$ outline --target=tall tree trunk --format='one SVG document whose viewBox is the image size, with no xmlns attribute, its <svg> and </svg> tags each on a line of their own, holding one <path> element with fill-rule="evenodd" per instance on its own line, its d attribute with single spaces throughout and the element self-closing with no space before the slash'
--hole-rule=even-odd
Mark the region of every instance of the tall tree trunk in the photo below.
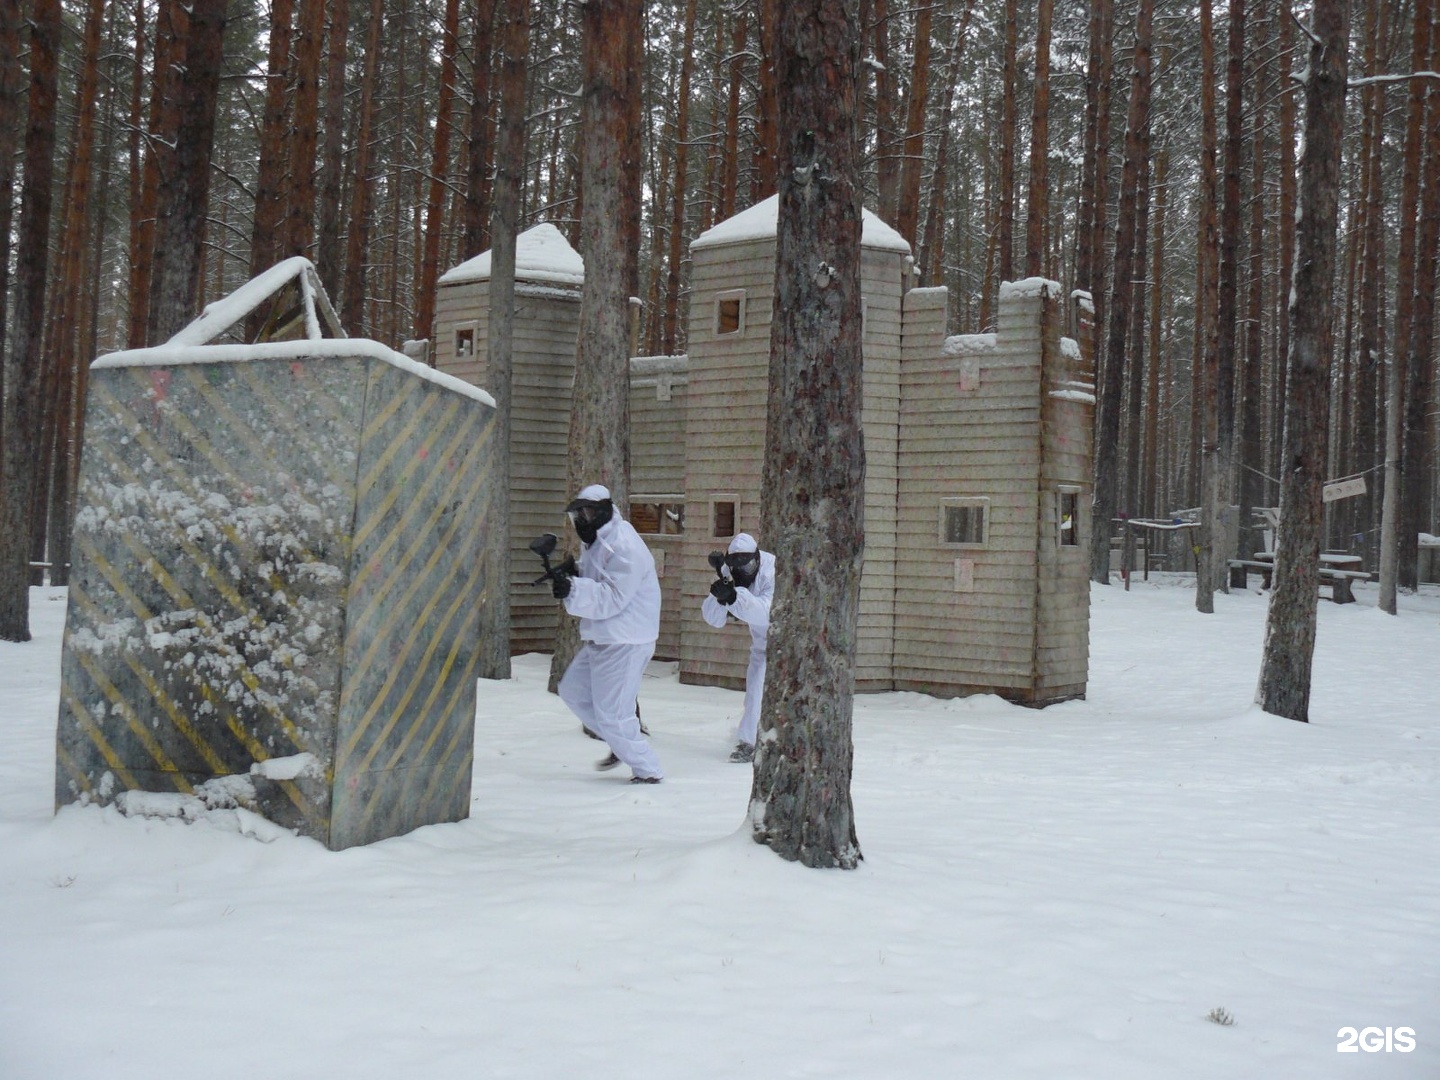
<svg viewBox="0 0 1440 1080">
<path fill-rule="evenodd" d="M 1016 144 L 1018 140 L 1018 0 L 1005 0 L 1004 15 L 1002 111 L 1000 128 L 998 222 L 997 239 L 999 281 L 1014 280 L 1015 174 Z"/>
<path fill-rule="evenodd" d="M 54 421 L 54 454 L 50 466 L 49 503 L 36 515 L 41 551 L 45 550 L 44 536 L 49 535 L 52 556 L 56 547 L 68 547 L 68 520 L 69 484 L 76 447 L 76 419 L 77 383 L 85 366 L 80 355 L 82 309 L 85 298 L 91 191 L 100 67 L 99 54 L 106 11 L 104 0 L 90 0 L 86 14 L 79 66 L 74 137 L 67 174 L 54 299 L 48 328 L 51 338 L 52 407 L 49 411 Z M 51 583 L 67 584 L 68 552 L 51 558 Z"/>
<path fill-rule="evenodd" d="M 906 126 L 900 172 L 898 200 L 894 222 L 897 230 L 914 248 L 917 244 L 921 178 L 924 161 L 924 147 L 928 113 L 929 72 L 931 52 L 932 5 L 923 3 L 917 10 L 914 32 L 912 74 L 906 101 Z"/>
<path fill-rule="evenodd" d="M 1409 463 L 1404 459 L 1411 347 L 1416 280 L 1418 219 L 1424 142 L 1423 136 L 1427 87 L 1422 79 L 1409 80 L 1403 159 L 1396 280 L 1395 322 L 1391 357 L 1393 386 L 1398 388 L 1400 396 L 1390 395 L 1390 408 L 1400 411 L 1398 454 L 1396 483 L 1403 485 L 1403 470 Z M 1381 607 L 1395 614 L 1395 589 L 1406 577 L 1400 556 L 1403 549 L 1403 492 L 1386 490 L 1382 512 Z M 1414 0 L 1413 10 L 1411 71 L 1423 71 L 1429 57 L 1432 28 L 1432 0 Z M 1391 487 L 1392 470 L 1387 459 L 1387 488 Z"/>
<path fill-rule="evenodd" d="M 319 87 L 324 35 L 325 0 L 299 0 L 297 30 L 294 46 L 294 79 L 291 129 L 288 136 L 290 157 L 288 203 L 282 229 L 284 237 L 280 256 L 312 255 L 316 202 L 316 154 L 319 141 Z"/>
<path fill-rule="evenodd" d="M 1293 278 L 1296 233 L 1295 220 L 1297 201 L 1296 139 L 1299 91 L 1291 78 L 1291 55 L 1294 37 L 1292 18 L 1283 17 L 1278 20 L 1280 28 L 1277 43 L 1279 58 L 1277 81 L 1280 87 L 1279 136 L 1279 280 L 1287 285 Z M 1286 290 L 1282 288 L 1278 306 L 1277 345 L 1271 382 L 1272 388 L 1271 444 L 1268 473 L 1276 478 L 1281 473 L 1284 406 L 1287 382 L 1286 372 L 1290 350 L 1290 310 Z"/>
<path fill-rule="evenodd" d="M 1309 65 L 1303 84 L 1305 98 L 1304 147 L 1300 164 L 1300 194 L 1295 273 L 1290 292 L 1292 348 L 1288 366 L 1280 522 L 1276 551 L 1273 593 L 1268 611 L 1257 701 L 1266 712 L 1304 722 L 1308 721 L 1323 512 L 1322 492 L 1328 418 L 1328 345 L 1344 125 L 1348 32 L 1348 0 L 1316 0 L 1311 14 Z"/>
<path fill-rule="evenodd" d="M 1091 293 L 1097 334 L 1104 325 L 1103 253 L 1108 163 L 1108 141 L 1110 102 L 1111 34 L 1111 0 L 1091 0 L 1089 18 L 1089 55 L 1085 80 L 1086 100 L 1084 146 L 1076 230 L 1076 288 Z"/>
<path fill-rule="evenodd" d="M 487 244 L 487 219 L 491 214 L 489 180 L 490 144 L 490 75 L 492 60 L 493 25 L 496 0 L 476 0 L 471 56 L 472 68 L 471 99 L 467 136 L 465 197 L 463 207 L 463 235 L 460 258 L 466 260 L 483 252 Z"/>
<path fill-rule="evenodd" d="M 0 298 L 10 297 L 10 263 L 14 198 L 16 153 L 20 144 L 20 134 L 23 128 L 25 79 L 21 56 L 21 20 L 20 0 L 0 0 Z M 8 303 L 0 302 L 0 402 L 5 399 L 7 370 L 6 356 Z"/>
<path fill-rule="evenodd" d="M 1044 273 L 1045 226 L 1048 213 L 1048 135 L 1050 44 L 1054 0 L 1038 0 L 1034 83 L 1032 113 L 1026 231 L 1025 277 L 1041 277 Z"/>
<path fill-rule="evenodd" d="M 223 38 L 226 21 L 226 0 L 192 0 L 184 17 L 185 29 L 166 92 L 176 96 L 177 124 L 173 154 L 162 155 L 149 339 L 156 343 L 168 340 L 196 315 L 196 286 L 205 234 L 218 90 L 223 59 Z"/>
<path fill-rule="evenodd" d="M 1246 0 L 1229 0 L 1227 51 L 1223 196 L 1221 204 L 1219 270 L 1216 318 L 1216 442 L 1215 463 L 1219 503 L 1214 509 L 1217 524 L 1235 525 L 1230 518 L 1235 486 L 1236 367 L 1242 208 L 1241 174 L 1243 166 L 1243 103 Z M 1227 531 L 1211 534 L 1212 582 L 1228 593 L 1228 575 L 1224 572 L 1227 560 L 1236 556 Z"/>
<path fill-rule="evenodd" d="M 1217 207 L 1217 141 L 1215 97 L 1214 29 L 1211 0 L 1200 0 L 1202 146 L 1201 151 L 1201 203 L 1197 261 L 1201 267 L 1199 309 L 1205 314 L 1196 324 L 1197 346 L 1202 357 L 1197 380 L 1198 388 L 1200 471 L 1200 524 L 1196 560 L 1196 609 L 1203 613 L 1213 613 L 1213 594 L 1218 584 L 1215 580 L 1215 557 L 1219 542 L 1218 529 L 1223 493 L 1219 447 L 1220 431 L 1218 313 L 1219 244 L 1216 221 Z"/>
<path fill-rule="evenodd" d="M 43 426 L 41 391 L 43 380 L 40 350 L 43 333 L 55 141 L 61 16 L 60 0 L 35 0 L 31 12 L 29 42 L 30 63 L 23 181 L 14 284 L 13 320 L 9 351 L 4 354 L 5 397 L 0 435 L 0 578 L 0 641 L 30 641 L 28 614 L 30 519 L 38 477 L 33 450 Z"/>
<path fill-rule="evenodd" d="M 741 114 L 741 92 L 744 74 L 744 62 L 748 29 L 745 11 L 737 8 L 733 16 L 731 51 L 728 67 L 730 75 L 720 173 L 717 219 L 723 221 L 736 213 L 736 188 L 738 183 L 739 137 Z"/>
<path fill-rule="evenodd" d="M 1406 395 L 1398 565 L 1399 583 L 1406 588 L 1418 589 L 1418 533 L 1434 529 L 1431 501 L 1434 456 L 1436 354 L 1434 348 L 1437 275 L 1437 248 L 1440 244 L 1440 89 L 1431 84 L 1428 95 L 1424 176 L 1420 205 L 1414 304 L 1412 314 Z M 1429 71 L 1440 69 L 1440 26 L 1432 20 Z"/>
<path fill-rule="evenodd" d="M 1169 150 L 1163 146 L 1155 158 L 1153 189 L 1154 203 L 1151 247 L 1149 342 L 1142 472 L 1143 489 L 1140 512 L 1148 516 L 1158 516 L 1163 512 L 1159 502 L 1159 492 L 1166 490 L 1159 485 L 1160 464 L 1159 435 L 1161 429 L 1161 388 L 1164 363 L 1161 323 L 1164 297 L 1166 227 L 1167 223 Z"/>
<path fill-rule="evenodd" d="M 757 0 L 759 20 L 758 41 L 759 51 L 758 94 L 755 139 L 755 157 L 751 198 L 752 204 L 767 198 L 776 192 L 776 174 L 777 134 L 776 119 L 779 109 L 775 67 L 775 36 L 779 15 L 780 0 Z M 689 61 L 689 49 L 687 45 L 684 60 Z"/>
<path fill-rule="evenodd" d="M 863 490 L 865 467 L 861 425 L 860 253 L 861 197 L 855 125 L 858 51 L 853 0 L 791 0 L 781 17 L 777 70 L 788 103 L 780 119 L 779 209 L 762 508 L 763 531 L 778 558 L 768 664 L 749 815 L 752 836 L 784 857 L 814 867 L 854 868 L 861 859 L 850 792 L 853 751 L 851 728 L 860 577 L 864 553 Z"/>
<path fill-rule="evenodd" d="M 946 86 L 937 137 L 936 155 L 931 197 L 928 204 L 920 258 L 916 263 L 924 270 L 926 283 L 942 284 L 944 259 L 945 218 L 942 211 L 949 182 L 949 149 L 954 110 L 954 100 L 964 42 L 974 10 L 974 0 L 966 0 L 963 12 L 957 21 L 954 39 L 948 53 L 946 72 Z"/>
<path fill-rule="evenodd" d="M 349 19 L 349 0 L 330 0 L 330 15 L 327 42 L 327 70 L 325 92 L 325 129 L 319 187 L 316 262 L 317 273 L 331 298 L 339 300 L 342 256 L 341 221 L 340 213 L 344 170 L 345 90 L 346 47 Z"/>
<path fill-rule="evenodd" d="M 1264 401 L 1264 322 L 1266 281 L 1264 252 L 1265 206 L 1266 111 L 1262 104 L 1267 97 L 1263 80 L 1268 69 L 1269 55 L 1268 46 L 1259 48 L 1250 76 L 1254 102 L 1251 135 L 1251 168 L 1246 330 L 1242 376 L 1240 382 L 1240 424 L 1237 483 L 1241 541 L 1240 558 L 1251 558 L 1261 539 L 1252 525 L 1254 508 L 1263 505 L 1263 482 L 1262 409 Z M 1263 43 L 1267 38 L 1263 2 L 1255 37 Z"/>
<path fill-rule="evenodd" d="M 628 126 L 640 91 L 639 74 L 631 60 L 631 30 L 640 13 L 640 0 L 590 0 L 582 10 L 583 62 L 581 117 L 583 206 L 580 251 L 585 267 L 568 440 L 567 491 L 571 496 L 590 483 L 605 484 L 618 508 L 629 504 L 629 422 L 630 288 L 635 266 L 635 253 L 627 250 L 634 229 L 625 219 L 627 206 L 637 205 L 638 195 L 625 189 L 638 188 L 640 175 Z M 578 646 L 576 625 L 561 612 L 549 686 L 553 691 Z"/>
<path fill-rule="evenodd" d="M 458 40 L 459 0 L 446 0 L 443 24 L 439 96 L 436 111 L 435 133 L 425 221 L 422 259 L 415 287 L 415 317 L 413 333 L 416 339 L 430 339 L 433 333 L 436 282 L 439 275 L 440 249 L 450 157 L 450 145 L 453 122 Z M 523 161 L 514 165 L 523 171 Z"/>
<path fill-rule="evenodd" d="M 500 109 L 491 238 L 490 315 L 488 339 L 488 384 L 496 403 L 496 430 L 502 434 L 495 442 L 492 470 L 501 479 L 510 477 L 511 455 L 509 440 L 513 394 L 513 344 L 514 340 L 516 239 L 526 148 L 526 81 L 530 31 L 529 0 L 505 0 L 501 33 Z M 486 557 L 487 602 L 497 607 L 491 622 L 496 631 L 493 640 L 482 643 L 481 678 L 506 679 L 510 677 L 510 527 L 509 482 L 496 485 L 489 512 L 492 541 Z"/>
<path fill-rule="evenodd" d="M 896 81 L 890 70 L 889 39 L 890 35 L 889 0 L 874 0 L 873 15 L 874 23 L 871 29 L 872 51 L 875 62 L 875 143 L 877 178 L 877 195 L 876 212 L 884 221 L 893 222 L 896 214 L 899 184 L 899 160 L 896 153 L 898 140 L 895 131 Z"/>
<path fill-rule="evenodd" d="M 1135 271 L 1135 230 L 1145 146 L 1145 130 L 1149 120 L 1154 0 L 1140 0 L 1137 10 L 1130 97 L 1128 106 L 1124 165 L 1117 218 L 1111 308 L 1108 325 L 1102 382 L 1097 388 L 1097 435 L 1094 468 L 1091 580 L 1101 584 L 1109 583 L 1110 540 L 1118 505 L 1118 457 L 1126 346 L 1131 316 L 1131 301 Z"/>
<path fill-rule="evenodd" d="M 345 279 L 340 321 L 350 335 L 360 335 L 369 329 L 365 314 L 366 264 L 369 257 L 370 209 L 373 186 L 370 167 L 375 108 L 374 104 L 385 0 L 371 0 L 366 48 L 361 83 L 361 93 L 345 266 Z"/>
<path fill-rule="evenodd" d="M 288 138 L 289 119 L 288 94 L 291 77 L 290 53 L 296 0 L 271 0 L 269 48 L 257 170 L 254 221 L 251 242 L 250 276 L 254 277 L 273 266 L 280 259 L 282 232 L 288 203 L 286 178 L 290 160 Z M 259 316 L 248 323 L 251 334 L 258 330 L 260 321 Z"/>
<path fill-rule="evenodd" d="M 667 355 L 675 352 L 677 346 L 679 301 L 688 177 L 689 140 L 690 80 L 693 63 L 693 46 L 697 6 L 696 0 L 688 0 L 685 14 L 675 133 L 676 147 L 666 284 L 664 289 L 661 351 Z M 771 171 L 773 176 L 773 154 Z"/>
</svg>

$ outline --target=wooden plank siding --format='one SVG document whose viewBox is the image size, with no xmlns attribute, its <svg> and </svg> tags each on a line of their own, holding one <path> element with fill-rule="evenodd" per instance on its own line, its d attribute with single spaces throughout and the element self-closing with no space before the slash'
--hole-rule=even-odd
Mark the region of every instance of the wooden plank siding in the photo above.
<svg viewBox="0 0 1440 1080">
<path fill-rule="evenodd" d="M 751 532 L 765 546 L 759 520 L 768 400 L 770 329 L 774 282 L 774 237 L 706 248 L 692 253 L 687 441 L 684 491 L 687 496 L 680 677 L 683 682 L 743 687 L 749 638 L 743 626 L 716 632 L 701 620 L 698 609 L 714 576 L 705 558 L 709 551 L 726 547 L 730 538 L 714 536 L 710 502 L 717 495 L 738 495 L 735 530 Z M 900 399 L 901 307 L 905 268 L 904 255 L 892 250 L 863 248 L 861 266 L 865 318 L 862 422 L 865 434 L 866 464 L 865 512 L 866 562 L 862 573 L 856 666 L 857 688 L 889 689 L 892 682 L 896 466 Z M 737 333 L 717 334 L 717 304 L 744 291 L 743 325 Z"/>
<path fill-rule="evenodd" d="M 672 496 L 683 505 L 687 430 L 688 356 L 634 358 L 631 362 L 630 418 L 631 422 L 631 459 L 630 492 L 632 504 L 647 496 Z M 676 660 L 680 658 L 684 532 L 664 533 L 644 532 L 643 538 L 656 560 L 662 595 L 661 627 L 655 655 L 658 660 Z"/>
<path fill-rule="evenodd" d="M 941 695 L 992 692 L 1035 705 L 1084 693 L 1088 635 L 1088 587 L 1083 547 L 1060 546 L 1058 524 L 1059 484 L 1074 485 L 1088 510 L 1089 442 L 1078 438 L 1079 427 L 1089 428 L 1085 403 L 1048 394 L 1050 387 L 1076 380 L 1075 364 L 1065 362 L 1058 334 L 1060 315 L 1054 286 L 1028 282 L 1002 290 L 996 333 L 945 339 L 947 295 L 944 289 L 912 289 L 905 301 L 898 477 L 894 679 L 896 688 Z M 988 526 L 984 545 L 958 546 L 942 543 L 942 506 L 945 498 L 988 499 Z"/>
<path fill-rule="evenodd" d="M 565 536 L 566 464 L 569 402 L 579 321 L 580 289 L 517 282 L 510 427 L 511 552 L 510 556 L 511 652 L 516 653 L 552 651 L 557 620 L 557 606 L 548 589 L 531 586 L 541 567 L 527 546 L 533 538 L 546 531 Z M 434 354 L 437 368 L 485 388 L 490 383 L 486 370 L 488 352 L 489 280 L 441 284 L 437 290 Z M 456 356 L 456 330 L 473 329 L 473 357 Z"/>
</svg>

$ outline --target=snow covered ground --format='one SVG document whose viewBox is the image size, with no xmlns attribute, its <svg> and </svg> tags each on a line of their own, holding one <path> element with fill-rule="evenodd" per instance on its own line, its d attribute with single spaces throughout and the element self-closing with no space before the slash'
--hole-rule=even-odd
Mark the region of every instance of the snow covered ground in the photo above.
<svg viewBox="0 0 1440 1080">
<path fill-rule="evenodd" d="M 804 870 L 753 844 L 741 827 L 751 770 L 726 761 L 741 694 L 684 685 L 658 664 L 641 695 L 668 781 L 640 789 L 590 769 L 599 752 L 545 688 L 546 657 L 520 657 L 511 682 L 480 684 L 472 818 L 338 854 L 286 833 L 265 843 L 212 821 L 139 820 L 91 807 L 50 813 L 63 593 L 36 590 L 31 644 L 0 646 L 0 1078 L 236 1078 L 950 1078 L 1436 1078 L 1440 1066 L 1440 593 L 1402 597 L 1399 619 L 1377 612 L 1373 586 L 1357 588 L 1357 605 L 1322 603 L 1311 725 L 1268 717 L 1252 707 L 1266 600 L 1253 592 L 1218 597 L 1214 616 L 1195 614 L 1190 585 L 1159 580 L 1095 590 L 1089 700 L 1032 712 L 986 697 L 947 701 L 896 693 L 857 699 L 854 801 L 865 863 L 854 873 Z M 1414 1050 L 1384 1050 L 1385 1028 L 1413 1028 Z M 1343 1027 L 1382 1029 L 1338 1052 Z"/>
</svg>

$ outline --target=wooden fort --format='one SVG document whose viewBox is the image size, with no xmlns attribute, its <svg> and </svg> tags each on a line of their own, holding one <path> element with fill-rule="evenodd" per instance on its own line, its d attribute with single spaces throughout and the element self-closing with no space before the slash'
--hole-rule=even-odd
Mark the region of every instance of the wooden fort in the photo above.
<svg viewBox="0 0 1440 1080">
<path fill-rule="evenodd" d="M 947 337 L 947 290 L 916 287 L 908 244 L 867 210 L 862 234 L 866 557 L 862 579 L 856 678 L 860 691 L 913 690 L 944 696 L 988 692 L 1037 706 L 1084 695 L 1088 657 L 1088 552 L 1093 375 L 1078 343 L 1060 335 L 1066 317 L 1059 285 L 1039 278 L 1002 285 L 996 333 Z M 631 372 L 632 467 L 630 516 L 657 555 L 665 600 L 658 657 L 678 659 L 682 682 L 743 687 L 749 636 L 740 626 L 716 633 L 698 615 L 713 576 L 705 556 L 743 530 L 765 542 L 760 517 L 777 202 L 772 196 L 693 241 L 687 357 L 635 358 Z M 512 650 L 547 650 L 553 644 L 554 604 L 527 586 L 534 573 L 525 544 L 541 530 L 561 532 L 567 416 L 584 266 L 554 228 L 545 224 L 522 234 L 517 245 L 515 417 L 512 427 Z M 445 274 L 437 306 L 438 366 L 481 385 L 488 306 L 488 255 Z"/>
<path fill-rule="evenodd" d="M 511 652 L 551 651 L 557 623 L 557 606 L 548 589 L 532 587 L 540 566 L 527 544 L 546 530 L 566 536 L 566 465 L 569 407 L 577 345 L 584 263 L 558 229 L 545 222 L 518 235 L 517 243 L 510 449 Z M 655 554 L 664 598 L 664 612 L 656 656 L 672 660 L 679 656 L 680 579 L 673 570 L 679 563 L 683 511 L 685 397 L 687 385 L 684 357 L 646 357 L 631 360 L 632 411 L 630 517 Z M 436 367 L 482 388 L 492 385 L 487 373 L 489 313 L 490 255 L 488 251 L 448 271 L 438 281 L 435 330 Z M 571 549 L 578 542 L 568 533 Z"/>
</svg>

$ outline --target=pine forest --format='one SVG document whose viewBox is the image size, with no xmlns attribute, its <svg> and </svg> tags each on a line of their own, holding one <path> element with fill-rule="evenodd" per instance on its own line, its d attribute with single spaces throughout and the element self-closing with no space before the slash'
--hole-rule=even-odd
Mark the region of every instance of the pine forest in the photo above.
<svg viewBox="0 0 1440 1080">
<path fill-rule="evenodd" d="M 62 584 L 89 361 L 109 351 L 160 344 L 208 303 L 291 254 L 315 264 L 347 332 L 394 346 L 431 336 L 437 275 L 489 247 L 498 164 L 518 181 L 518 228 L 550 221 L 578 247 L 586 0 L 192 0 L 0 0 L 0 338 L 4 352 L 5 530 L 28 529 L 27 554 Z M 860 146 L 866 205 L 911 242 L 919 284 L 948 286 L 952 334 L 992 330 L 1001 282 L 1039 276 L 1088 293 L 1096 313 L 1096 520 L 1169 517 L 1217 500 L 1248 508 L 1279 505 L 1306 82 L 1315 38 L 1306 0 L 854 0 L 861 37 Z M 1323 544 L 1380 565 L 1386 481 L 1392 485 L 1399 587 L 1418 584 L 1417 536 L 1437 533 L 1435 306 L 1440 205 L 1440 0 L 1386 0 L 1350 5 L 1335 256 L 1324 306 L 1328 399 L 1306 414 L 1325 446 L 1324 481 L 1364 479 L 1364 493 L 1326 504 Z M 772 64 L 780 0 L 626 0 L 605 5 L 644 30 L 617 36 L 635 78 L 623 106 L 636 157 L 620 207 L 634 249 L 627 288 L 641 299 L 638 354 L 684 353 L 689 241 L 775 191 L 776 119 L 787 97 Z M 506 63 L 507 21 L 529 15 L 525 63 Z M 523 125 L 502 140 L 506 93 L 523 104 Z M 34 462 L 34 482 L 16 487 L 19 460 Z"/>
</svg>

